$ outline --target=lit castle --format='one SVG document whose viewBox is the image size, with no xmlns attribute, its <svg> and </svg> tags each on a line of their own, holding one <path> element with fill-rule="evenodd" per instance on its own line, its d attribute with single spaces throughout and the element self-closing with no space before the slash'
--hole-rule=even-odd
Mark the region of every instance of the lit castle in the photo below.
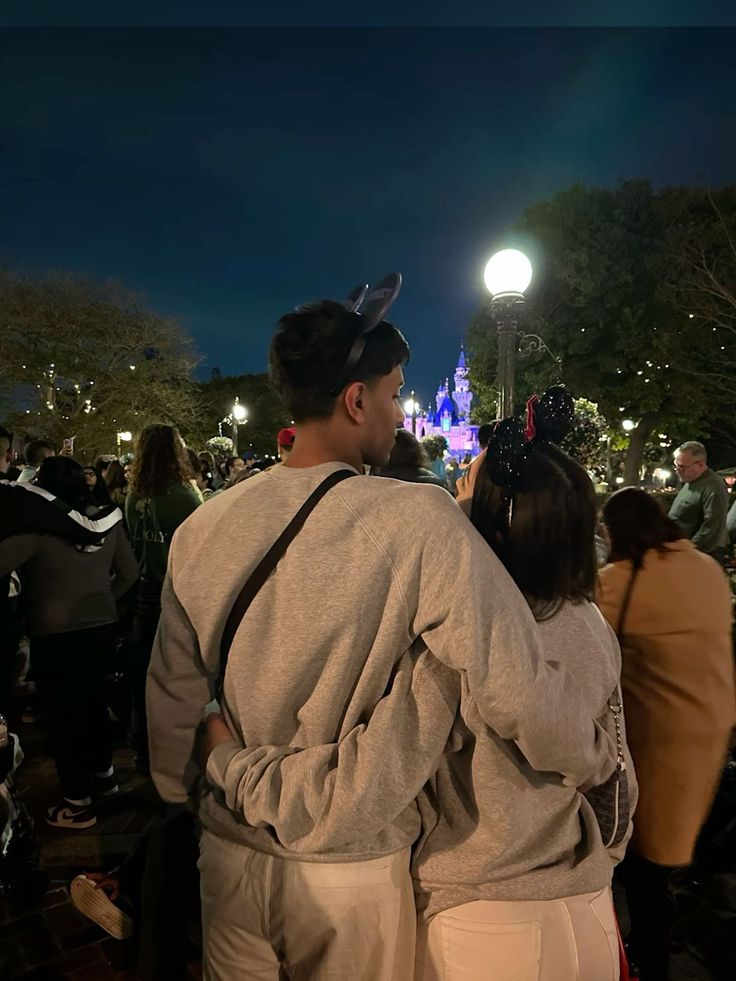
<svg viewBox="0 0 736 981">
<path fill-rule="evenodd" d="M 436 397 L 436 412 L 423 410 L 416 415 L 416 435 L 419 440 L 426 436 L 442 435 L 448 440 L 449 453 L 460 462 L 468 453 L 475 455 L 480 451 L 477 439 L 478 425 L 471 424 L 469 420 L 473 394 L 469 386 L 469 371 L 463 346 L 454 375 L 455 389 L 450 395 L 448 378 L 439 386 Z M 407 416 L 403 426 L 411 432 L 413 426 L 412 416 Z"/>
</svg>

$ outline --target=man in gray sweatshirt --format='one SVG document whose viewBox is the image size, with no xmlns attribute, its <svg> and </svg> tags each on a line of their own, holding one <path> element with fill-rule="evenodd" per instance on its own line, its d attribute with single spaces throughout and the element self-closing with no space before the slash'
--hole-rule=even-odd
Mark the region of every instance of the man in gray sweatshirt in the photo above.
<svg viewBox="0 0 736 981">
<path fill-rule="evenodd" d="M 451 731 L 464 685 L 482 720 L 502 738 L 513 740 L 534 769 L 559 773 L 569 787 L 606 778 L 615 761 L 614 745 L 582 705 L 574 682 L 559 664 L 544 661 L 540 637 L 526 602 L 451 498 L 439 488 L 363 477 L 364 465 L 386 465 L 402 415 L 400 393 L 408 347 L 398 330 L 329 300 L 282 317 L 271 348 L 271 373 L 297 424 L 298 438 L 288 462 L 247 481 L 199 509 L 178 530 L 172 543 L 160 625 L 149 672 L 148 704 L 152 775 L 163 798 L 172 802 L 185 802 L 199 776 L 196 733 L 217 678 L 220 639 L 240 588 L 302 504 L 329 474 L 348 467 L 358 475 L 333 488 L 322 500 L 254 600 L 233 639 L 223 691 L 223 721 L 209 728 L 206 787 L 199 792 L 205 976 L 211 979 L 278 978 L 281 970 L 294 977 L 404 981 L 412 975 L 415 921 L 408 853 L 422 827 L 415 797 L 442 761 L 435 730 Z M 296 847 L 285 848 L 268 824 L 247 822 L 248 789 L 255 770 L 259 793 L 269 784 L 270 747 L 325 745 L 342 760 L 325 785 L 301 788 L 303 823 L 292 835 Z M 388 729 L 384 747 L 365 759 L 359 737 L 361 726 L 381 712 L 384 696 L 402 686 L 433 699 L 433 715 L 407 713 Z M 339 807 L 345 777 L 365 802 L 355 820 L 327 835 L 310 820 L 310 792 L 319 798 L 320 822 L 331 820 L 325 794 Z M 375 800 L 372 778 L 378 765 L 396 772 Z M 258 746 L 260 765 L 240 766 L 244 747 Z M 237 560 L 222 562 L 235 540 L 240 545 Z M 447 542 L 452 542 L 455 562 L 448 577 Z"/>
</svg>

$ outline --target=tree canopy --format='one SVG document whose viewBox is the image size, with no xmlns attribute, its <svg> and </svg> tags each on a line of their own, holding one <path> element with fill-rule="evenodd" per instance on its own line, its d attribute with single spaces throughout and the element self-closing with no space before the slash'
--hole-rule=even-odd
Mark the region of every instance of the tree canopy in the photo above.
<svg viewBox="0 0 736 981">
<path fill-rule="evenodd" d="M 276 454 L 276 437 L 280 429 L 291 424 L 291 419 L 281 397 L 271 384 L 267 374 L 247 374 L 236 376 L 225 376 L 213 369 L 211 378 L 201 385 L 202 409 L 198 429 L 199 440 L 203 445 L 207 438 L 218 434 L 218 425 L 230 415 L 236 396 L 247 411 L 249 420 L 239 427 L 238 447 L 240 452 L 251 447 L 258 457 Z M 232 436 L 232 426 L 225 422 L 222 427 L 223 436 Z"/>
<path fill-rule="evenodd" d="M 710 418 L 725 417 L 736 402 L 736 384 L 729 384 L 731 359 L 736 360 L 736 308 L 729 303 L 736 293 L 736 253 L 728 250 L 736 209 L 736 187 L 716 192 L 687 188 L 655 192 L 647 181 L 627 181 L 612 190 L 576 185 L 525 211 L 513 232 L 519 247 L 528 253 L 535 269 L 522 330 L 542 336 L 555 358 L 544 351 L 519 362 L 517 378 L 518 411 L 528 393 L 562 379 L 575 395 L 594 402 L 616 436 L 624 418 L 634 420 L 626 461 L 626 482 L 637 482 L 646 444 L 707 436 Z M 488 306 L 469 325 L 467 345 L 472 355 L 472 380 L 480 399 L 479 411 L 488 414 L 494 393 L 496 334 Z M 714 291 L 712 277 L 716 277 L 720 288 Z M 735 328 L 726 339 L 727 325 Z"/>
<path fill-rule="evenodd" d="M 6 271 L 0 272 L 0 383 L 6 404 L 13 406 L 7 423 L 27 437 L 44 436 L 60 447 L 65 436 L 76 436 L 76 455 L 88 459 L 115 448 L 118 431 L 136 432 L 152 422 L 170 422 L 178 426 L 185 438 L 197 429 L 202 400 L 192 375 L 199 358 L 192 342 L 175 321 L 147 310 L 140 299 L 113 283 L 98 284 L 58 274 L 35 279 Z"/>
</svg>

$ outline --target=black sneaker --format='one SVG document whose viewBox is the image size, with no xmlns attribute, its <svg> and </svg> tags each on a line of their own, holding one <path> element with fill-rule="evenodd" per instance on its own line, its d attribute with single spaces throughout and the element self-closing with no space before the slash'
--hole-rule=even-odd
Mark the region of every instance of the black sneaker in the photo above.
<svg viewBox="0 0 736 981">
<path fill-rule="evenodd" d="M 64 801 L 47 809 L 45 815 L 46 823 L 53 827 L 66 830 L 84 830 L 92 827 L 98 822 L 89 805 L 79 805 Z"/>
<path fill-rule="evenodd" d="M 109 798 L 115 796 L 119 791 L 119 787 L 115 773 L 104 777 L 92 774 L 92 791 L 94 796 L 98 798 Z"/>
</svg>

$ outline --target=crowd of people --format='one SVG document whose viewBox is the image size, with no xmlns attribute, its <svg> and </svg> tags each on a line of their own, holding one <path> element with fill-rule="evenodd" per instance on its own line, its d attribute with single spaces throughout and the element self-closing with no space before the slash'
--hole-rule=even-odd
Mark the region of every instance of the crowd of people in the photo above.
<svg viewBox="0 0 736 981">
<path fill-rule="evenodd" d="M 358 307 L 325 300 L 282 317 L 270 347 L 270 375 L 297 424 L 275 434 L 280 463 L 261 467 L 250 452 L 222 461 L 188 449 L 172 425 L 152 425 L 140 432 L 132 459 L 84 463 L 42 439 L 27 444 L 22 470 L 11 457 L 9 434 L 0 430 L 2 642 L 2 715 L 18 717 L 18 681 L 35 686 L 52 742 L 60 789 L 44 818 L 56 830 L 93 829 L 96 801 L 119 791 L 104 680 L 122 631 L 129 637 L 130 739 L 138 772 L 151 778 L 169 811 L 157 834 L 174 861 L 173 942 L 158 933 L 151 977 L 184 976 L 175 935 L 186 915 L 178 898 L 200 894 L 204 977 L 213 981 L 256 979 L 615 981 L 634 961 L 644 981 L 668 979 L 668 882 L 673 870 L 691 865 L 729 753 L 736 718 L 730 589 L 725 573 L 727 492 L 699 443 L 684 443 L 674 457 L 683 486 L 668 517 L 655 498 L 634 487 L 612 494 L 600 514 L 591 478 L 558 444 L 575 424 L 573 400 L 561 385 L 529 401 L 526 422 L 509 418 L 480 428 L 481 453 L 451 483 L 403 424 L 400 395 L 409 346 L 386 316 L 395 291 L 381 289 Z M 72 899 L 116 937 L 152 928 L 140 885 L 148 840 L 115 872 L 92 870 L 72 882 Z M 621 899 L 614 908 L 614 873 Z"/>
</svg>

